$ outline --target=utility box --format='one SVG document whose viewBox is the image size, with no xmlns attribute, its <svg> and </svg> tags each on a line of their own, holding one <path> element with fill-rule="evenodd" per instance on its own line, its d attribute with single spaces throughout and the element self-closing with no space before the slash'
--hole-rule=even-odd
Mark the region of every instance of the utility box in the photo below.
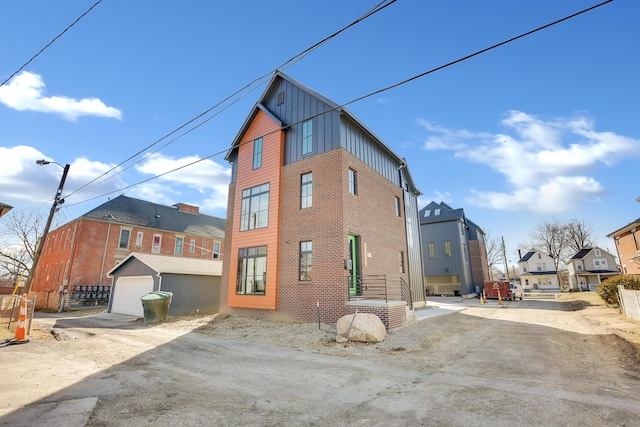
<svg viewBox="0 0 640 427">
<path fill-rule="evenodd" d="M 144 318 L 145 324 L 150 325 L 165 322 L 167 319 L 172 297 L 172 293 L 170 292 L 155 291 L 143 296 L 140 298 L 143 306 Z"/>
</svg>

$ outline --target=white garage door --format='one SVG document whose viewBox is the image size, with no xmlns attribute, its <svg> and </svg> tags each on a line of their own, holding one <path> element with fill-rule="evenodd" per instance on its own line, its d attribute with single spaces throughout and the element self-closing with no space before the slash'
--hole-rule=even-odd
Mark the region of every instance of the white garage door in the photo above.
<svg viewBox="0 0 640 427">
<path fill-rule="evenodd" d="M 144 317 L 143 308 L 140 298 L 153 290 L 153 278 L 150 276 L 139 276 L 135 277 L 120 277 L 118 278 L 113 291 L 113 302 L 111 308 L 112 313 L 126 314 Z"/>
</svg>

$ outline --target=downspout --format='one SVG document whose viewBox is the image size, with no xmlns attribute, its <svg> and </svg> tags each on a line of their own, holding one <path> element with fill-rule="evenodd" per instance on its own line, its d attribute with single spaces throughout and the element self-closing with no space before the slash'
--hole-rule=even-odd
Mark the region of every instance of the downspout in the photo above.
<svg viewBox="0 0 640 427">
<path fill-rule="evenodd" d="M 109 239 L 111 224 L 112 223 L 108 223 L 108 228 L 106 237 L 101 268 L 100 273 L 99 285 L 102 285 L 102 277 L 104 273 L 104 267 L 106 259 L 106 256 Z"/>
</svg>

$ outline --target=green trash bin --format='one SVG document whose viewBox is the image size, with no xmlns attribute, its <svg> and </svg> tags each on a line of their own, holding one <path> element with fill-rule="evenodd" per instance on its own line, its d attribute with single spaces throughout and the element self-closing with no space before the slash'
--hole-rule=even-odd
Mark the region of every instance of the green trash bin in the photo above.
<svg viewBox="0 0 640 427">
<path fill-rule="evenodd" d="M 168 317 L 169 308 L 171 303 L 172 296 L 172 292 L 155 291 L 141 297 L 141 301 L 143 306 L 144 318 L 145 324 L 150 325 L 160 323 L 166 321 Z"/>
</svg>

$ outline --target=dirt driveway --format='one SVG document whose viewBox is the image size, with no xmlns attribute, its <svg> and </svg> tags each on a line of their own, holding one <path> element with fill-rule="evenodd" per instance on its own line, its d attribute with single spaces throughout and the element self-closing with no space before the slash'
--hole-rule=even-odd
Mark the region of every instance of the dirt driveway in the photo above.
<svg viewBox="0 0 640 427">
<path fill-rule="evenodd" d="M 1 383 L 0 425 L 127 426 L 375 426 L 417 425 L 440 426 L 484 425 L 499 426 L 560 425 L 601 426 L 637 425 L 640 418 L 640 357 L 640 325 L 603 306 L 597 295 L 584 293 L 548 300 L 530 300 L 480 305 L 477 300 L 431 299 L 451 313 L 418 321 L 415 325 L 393 332 L 381 344 L 336 344 L 334 325 L 290 324 L 221 316 L 173 319 L 161 325 L 146 326 L 138 319 L 101 314 L 83 317 L 66 314 L 37 319 L 30 343 L 0 348 Z"/>
</svg>

